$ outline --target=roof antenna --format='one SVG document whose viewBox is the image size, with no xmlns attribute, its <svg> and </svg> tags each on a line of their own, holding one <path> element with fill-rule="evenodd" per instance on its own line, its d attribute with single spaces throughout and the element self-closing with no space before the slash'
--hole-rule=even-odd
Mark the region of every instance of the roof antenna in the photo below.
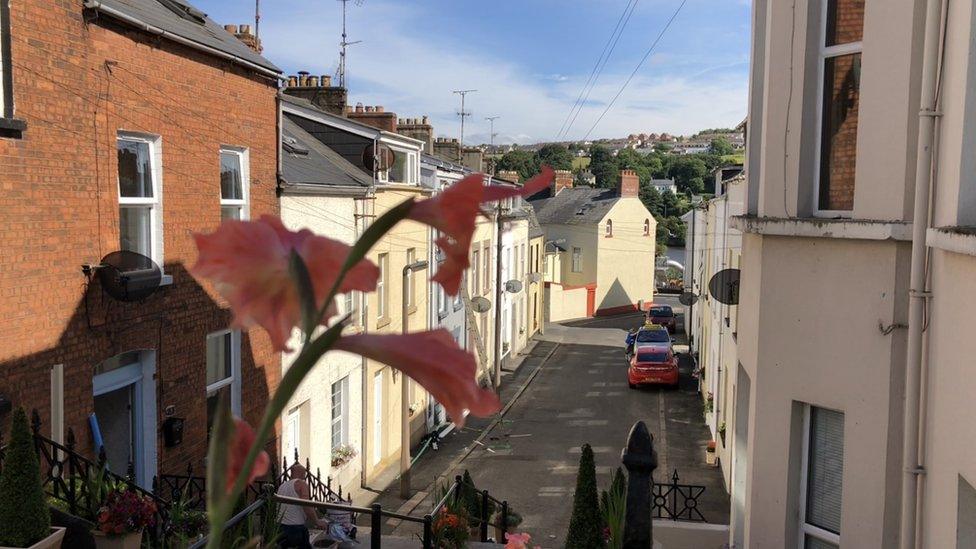
<svg viewBox="0 0 976 549">
<path fill-rule="evenodd" d="M 260 18 L 261 20 L 260 11 L 260 0 L 255 0 L 255 21 L 254 32 L 255 42 L 259 44 L 259 38 Z"/>
<path fill-rule="evenodd" d="M 346 8 L 349 0 L 338 0 L 342 5 L 342 32 L 340 46 L 341 46 L 339 67 L 338 74 L 339 87 L 346 88 L 346 50 L 347 46 L 360 43 L 363 41 L 356 41 L 350 42 L 347 40 L 346 23 Z M 365 0 L 354 0 L 357 6 L 362 6 Z"/>
</svg>

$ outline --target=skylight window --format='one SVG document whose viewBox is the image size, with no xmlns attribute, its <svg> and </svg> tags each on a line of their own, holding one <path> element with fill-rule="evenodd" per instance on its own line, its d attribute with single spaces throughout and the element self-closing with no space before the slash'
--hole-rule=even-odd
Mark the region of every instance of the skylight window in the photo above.
<svg viewBox="0 0 976 549">
<path fill-rule="evenodd" d="M 191 6 L 184 4 L 178 0 L 158 0 L 162 5 L 177 15 L 186 20 L 201 25 L 205 24 L 206 20 L 207 14 Z"/>
</svg>

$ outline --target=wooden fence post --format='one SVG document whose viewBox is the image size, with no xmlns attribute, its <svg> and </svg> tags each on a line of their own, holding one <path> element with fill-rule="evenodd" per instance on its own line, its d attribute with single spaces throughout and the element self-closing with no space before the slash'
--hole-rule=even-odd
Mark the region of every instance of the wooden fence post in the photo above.
<svg viewBox="0 0 976 549">
<path fill-rule="evenodd" d="M 623 545 L 624 549 L 650 549 L 652 545 L 651 495 L 653 488 L 652 474 L 657 465 L 657 455 L 653 448 L 653 439 L 643 421 L 638 421 L 633 426 L 629 434 L 627 444 L 622 453 L 621 460 L 628 473 L 628 481 Z"/>
</svg>

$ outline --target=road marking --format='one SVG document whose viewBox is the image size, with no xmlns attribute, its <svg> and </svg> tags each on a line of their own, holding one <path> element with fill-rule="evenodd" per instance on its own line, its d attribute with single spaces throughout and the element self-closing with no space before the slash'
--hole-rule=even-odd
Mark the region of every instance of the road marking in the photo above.
<svg viewBox="0 0 976 549">
<path fill-rule="evenodd" d="M 669 478 L 669 470 L 667 460 L 668 452 L 666 422 L 666 410 L 664 394 L 659 392 L 659 435 L 658 448 L 659 464 L 658 471 L 665 471 L 665 477 Z"/>
<path fill-rule="evenodd" d="M 609 424 L 609 420 L 571 420 L 566 423 L 567 426 L 572 427 L 604 426 Z"/>
</svg>

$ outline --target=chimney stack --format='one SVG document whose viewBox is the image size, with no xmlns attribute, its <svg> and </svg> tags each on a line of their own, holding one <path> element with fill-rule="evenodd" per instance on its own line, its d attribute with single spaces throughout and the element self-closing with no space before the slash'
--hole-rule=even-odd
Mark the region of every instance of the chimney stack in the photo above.
<svg viewBox="0 0 976 549">
<path fill-rule="evenodd" d="M 357 103 L 354 111 L 346 113 L 347 118 L 373 127 L 381 130 L 393 133 L 397 132 L 397 117 L 396 113 L 386 112 L 382 106 L 364 105 Z"/>
<path fill-rule="evenodd" d="M 428 117 L 424 116 L 422 119 L 414 118 L 407 118 L 399 120 L 397 125 L 396 132 L 402 135 L 416 139 L 424 142 L 424 152 L 430 154 L 434 154 L 433 128 L 428 121 Z"/>
<path fill-rule="evenodd" d="M 251 25 L 249 24 L 235 25 L 229 24 L 224 26 L 224 29 L 229 33 L 235 36 L 238 40 L 257 53 L 260 54 L 263 49 L 258 38 L 253 35 Z"/>
<path fill-rule="evenodd" d="M 485 172 L 484 161 L 484 153 L 480 148 L 474 147 L 465 147 L 461 152 L 461 160 L 463 165 L 477 172 Z"/>
<path fill-rule="evenodd" d="M 327 112 L 340 116 L 345 116 L 347 98 L 346 88 L 332 86 L 330 75 L 313 76 L 307 71 L 299 71 L 297 75 L 288 76 L 284 93 L 307 100 L 317 107 Z"/>
<path fill-rule="evenodd" d="M 620 179 L 618 189 L 618 195 L 621 197 L 632 197 L 637 198 L 639 195 L 639 178 L 634 170 L 625 169 L 620 171 Z"/>
<path fill-rule="evenodd" d="M 563 189 L 573 187 L 573 175 L 571 171 L 567 170 L 554 170 L 554 177 L 552 189 L 552 195 L 554 196 L 559 193 Z"/>
<path fill-rule="evenodd" d="M 501 170 L 496 173 L 496 175 L 498 178 L 509 182 L 518 183 L 520 182 L 520 177 L 518 171 Z"/>
<path fill-rule="evenodd" d="M 457 139 L 445 138 L 436 138 L 433 145 L 433 154 L 445 160 L 452 162 L 459 162 L 461 158 L 461 154 L 460 145 Z"/>
</svg>

